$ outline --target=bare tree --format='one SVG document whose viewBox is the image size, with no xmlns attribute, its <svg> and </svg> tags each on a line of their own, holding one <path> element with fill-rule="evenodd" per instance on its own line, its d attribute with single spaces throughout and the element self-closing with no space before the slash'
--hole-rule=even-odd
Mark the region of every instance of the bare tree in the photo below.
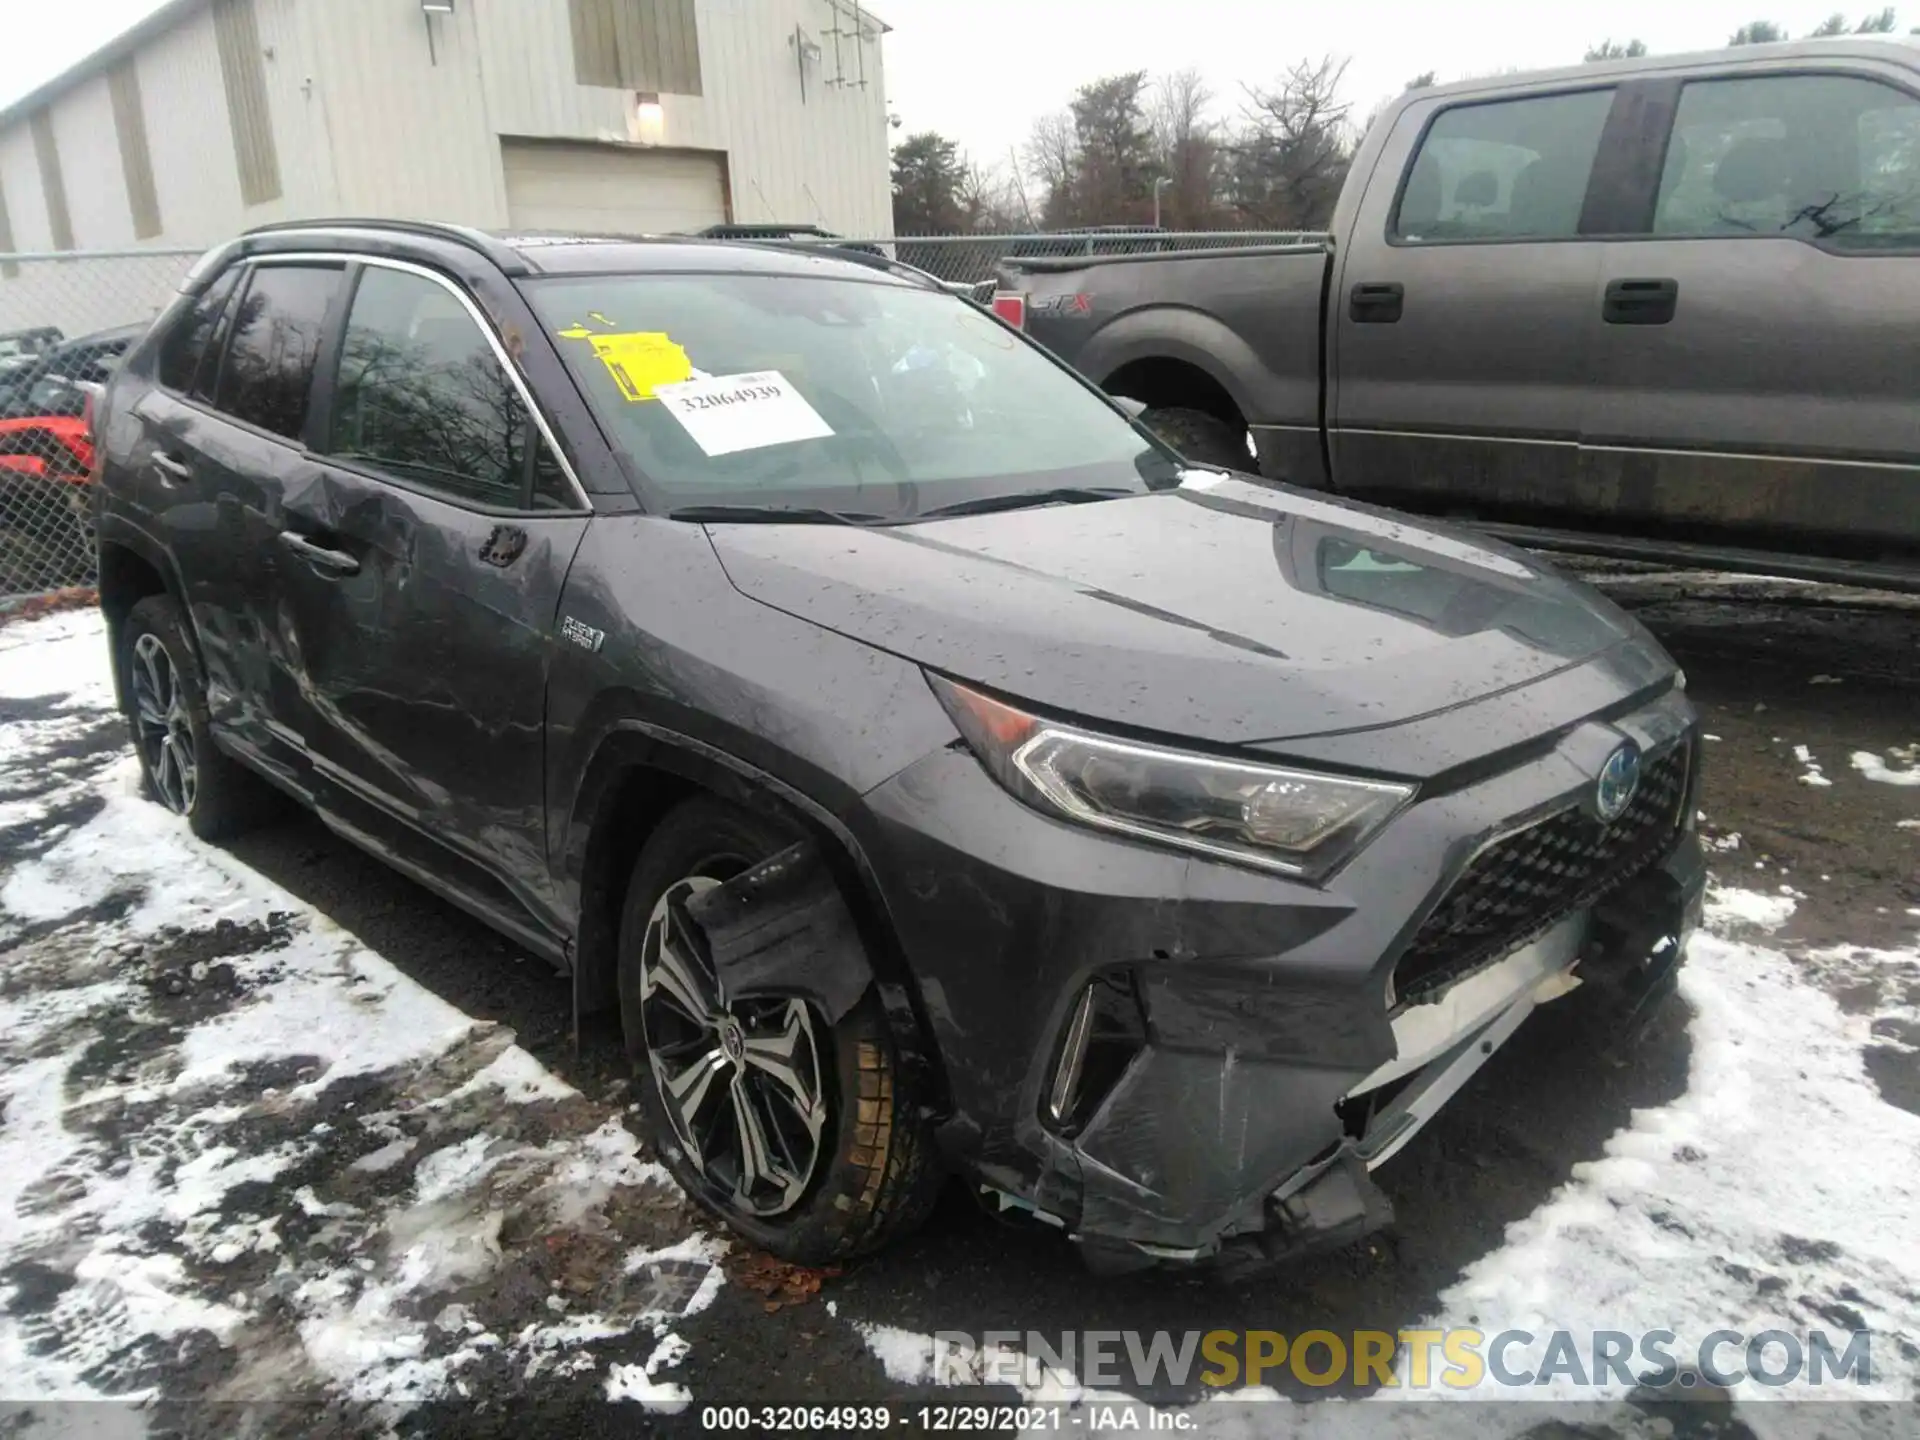
<svg viewBox="0 0 1920 1440">
<path fill-rule="evenodd" d="M 1001 234 L 1014 233 L 1027 227 L 1024 199 L 1016 181 L 998 166 L 985 166 L 969 161 L 956 189 L 956 198 L 963 213 L 966 228 L 973 233 Z"/>
<path fill-rule="evenodd" d="M 1350 104 L 1338 94 L 1349 62 L 1328 57 L 1295 63 L 1271 87 L 1247 88 L 1248 102 L 1243 126 L 1230 144 L 1230 199 L 1243 216 L 1259 226 L 1282 229 L 1318 228 L 1328 221 L 1350 164 L 1353 145 Z"/>
<path fill-rule="evenodd" d="M 1058 217 L 1070 208 L 1078 157 L 1078 147 L 1071 115 L 1063 110 L 1040 116 L 1035 122 L 1023 153 L 1026 169 L 1039 188 L 1041 216 L 1049 223 L 1061 223 Z"/>
<path fill-rule="evenodd" d="M 1154 85 L 1148 111 L 1161 176 L 1166 182 L 1161 221 L 1173 229 L 1200 229 L 1217 223 L 1215 189 L 1219 161 L 1218 126 L 1209 114 L 1214 96 L 1197 70 L 1189 69 L 1162 76 Z"/>
</svg>

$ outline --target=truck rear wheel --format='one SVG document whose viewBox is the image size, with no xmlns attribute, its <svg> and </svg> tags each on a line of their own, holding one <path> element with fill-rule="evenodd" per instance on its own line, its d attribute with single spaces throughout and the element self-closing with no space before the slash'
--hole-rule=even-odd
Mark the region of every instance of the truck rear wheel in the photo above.
<svg viewBox="0 0 1920 1440">
<path fill-rule="evenodd" d="M 1141 422 L 1192 463 L 1243 471 L 1252 469 L 1252 458 L 1248 450 L 1245 431 L 1208 412 L 1182 407 L 1148 408 L 1140 417 Z"/>
</svg>

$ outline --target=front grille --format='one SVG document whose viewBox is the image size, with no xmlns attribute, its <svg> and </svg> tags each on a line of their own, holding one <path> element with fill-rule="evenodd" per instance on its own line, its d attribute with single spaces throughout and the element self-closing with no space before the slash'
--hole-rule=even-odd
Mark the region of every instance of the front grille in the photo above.
<svg viewBox="0 0 1920 1440">
<path fill-rule="evenodd" d="M 1419 1003 L 1488 960 L 1511 953 L 1575 911 L 1590 906 L 1661 858 L 1683 821 L 1688 787 L 1689 748 L 1683 743 L 1646 762 L 1638 789 L 1624 814 L 1608 824 L 1578 808 L 1562 811 L 1495 842 L 1477 855 L 1417 931 L 1395 967 L 1395 993 L 1402 1002 Z"/>
</svg>

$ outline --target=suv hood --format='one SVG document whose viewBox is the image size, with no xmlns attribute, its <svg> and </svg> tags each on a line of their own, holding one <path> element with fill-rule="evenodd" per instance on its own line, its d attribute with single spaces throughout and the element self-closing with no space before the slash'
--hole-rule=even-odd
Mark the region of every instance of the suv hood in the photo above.
<svg viewBox="0 0 1920 1440">
<path fill-rule="evenodd" d="M 1241 745 L 1403 723 L 1526 685 L 1598 655 L 1638 629 L 1606 601 L 1506 547 L 1383 512 L 1209 473 L 1192 472 L 1178 489 L 1132 498 L 866 529 L 816 524 L 712 524 L 708 532 L 731 582 L 746 596 L 886 651 L 1047 710 L 1165 735 Z"/>
</svg>

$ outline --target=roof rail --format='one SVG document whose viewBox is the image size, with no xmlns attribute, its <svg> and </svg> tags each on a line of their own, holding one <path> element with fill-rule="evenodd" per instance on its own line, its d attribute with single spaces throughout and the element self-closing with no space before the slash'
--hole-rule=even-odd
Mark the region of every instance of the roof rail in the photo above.
<svg viewBox="0 0 1920 1440">
<path fill-rule="evenodd" d="M 524 273 L 528 268 L 524 257 L 498 237 L 473 227 L 441 222 L 372 217 L 314 217 L 308 219 L 273 222 L 250 228 L 241 237 L 310 231 L 357 230 L 383 231 L 452 241 L 480 253 L 509 273 Z"/>
</svg>

